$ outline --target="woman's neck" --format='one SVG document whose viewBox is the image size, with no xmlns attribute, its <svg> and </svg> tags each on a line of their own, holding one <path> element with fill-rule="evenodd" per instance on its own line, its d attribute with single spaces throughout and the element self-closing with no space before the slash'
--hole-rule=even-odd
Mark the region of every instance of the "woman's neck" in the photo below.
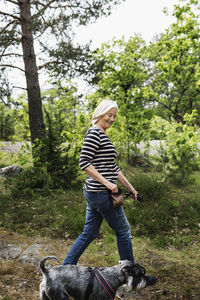
<svg viewBox="0 0 200 300">
<path fill-rule="evenodd" d="M 100 129 L 106 134 L 106 129 L 104 128 L 99 124 L 95 124 L 94 126 L 98 127 Z"/>
</svg>

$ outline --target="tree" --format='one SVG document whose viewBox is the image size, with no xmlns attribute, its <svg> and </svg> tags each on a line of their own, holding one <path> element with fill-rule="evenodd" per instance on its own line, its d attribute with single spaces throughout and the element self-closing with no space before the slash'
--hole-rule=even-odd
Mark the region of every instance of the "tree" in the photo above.
<svg viewBox="0 0 200 300">
<path fill-rule="evenodd" d="M 45 135 L 45 127 L 43 118 L 41 94 L 38 76 L 38 70 L 46 67 L 57 73 L 73 75 L 75 71 L 82 72 L 86 69 L 86 64 L 89 60 L 88 47 L 75 46 L 72 44 L 74 24 L 81 25 L 85 25 L 103 15 L 109 15 L 112 6 L 119 3 L 124 0 L 90 0 L 86 1 L 74 0 L 43 0 L 39 1 L 35 0 L 4 0 L 4 5 L 1 6 L 0 17 L 1 24 L 0 31 L 1 36 L 0 45 L 0 67 L 4 68 L 15 68 L 23 72 L 26 78 L 29 114 L 29 122 L 31 134 L 31 140 L 33 145 L 37 139 L 42 139 Z M 38 53 L 43 53 L 40 57 L 43 63 L 38 66 L 36 60 L 35 48 Z M 24 63 L 24 68 L 15 63 L 22 59 Z"/>
<path fill-rule="evenodd" d="M 173 15 L 177 19 L 166 31 L 157 42 L 153 43 L 149 46 L 149 56 L 151 65 L 153 61 L 153 66 L 151 76 L 151 85 L 154 92 L 154 97 L 153 102 L 158 104 L 162 111 L 166 111 L 169 119 L 178 122 L 184 123 L 184 115 L 187 113 L 191 113 L 195 108 L 200 113 L 200 71 L 199 67 L 200 55 L 200 42 L 199 2 L 195 0 L 182 1 L 179 5 L 175 5 Z M 200 118 L 196 120 L 200 125 Z"/>
<path fill-rule="evenodd" d="M 148 117 L 149 111 L 145 109 L 146 99 L 148 96 L 148 88 L 145 83 L 148 79 L 148 75 L 146 66 L 145 51 L 146 47 L 144 41 L 138 36 L 130 38 L 127 43 L 124 39 L 118 40 L 114 40 L 109 43 L 104 44 L 100 50 L 95 53 L 95 57 L 98 65 L 102 67 L 96 78 L 97 82 L 97 93 L 96 98 L 104 98 L 109 97 L 112 99 L 117 101 L 120 109 L 120 114 L 124 117 L 125 125 L 125 136 L 128 162 L 130 158 L 130 146 L 131 144 L 140 142 L 144 137 L 145 130 Z"/>
</svg>

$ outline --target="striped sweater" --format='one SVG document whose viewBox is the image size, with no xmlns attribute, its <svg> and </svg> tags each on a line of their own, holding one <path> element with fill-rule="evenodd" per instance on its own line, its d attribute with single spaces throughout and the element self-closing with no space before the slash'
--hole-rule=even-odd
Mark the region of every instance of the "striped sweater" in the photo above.
<svg viewBox="0 0 200 300">
<path fill-rule="evenodd" d="M 97 171 L 108 180 L 113 183 L 117 183 L 117 176 L 118 178 L 117 172 L 121 169 L 116 165 L 115 161 L 117 154 L 114 146 L 106 134 L 100 129 L 96 127 L 91 127 L 86 134 L 83 144 L 79 162 L 81 169 L 83 170 L 87 167 L 92 164 Z M 96 180 L 92 177 L 88 175 L 88 177 L 86 180 L 84 188 L 88 191 L 98 192 L 99 191 L 104 191 L 108 189 L 105 186 Z"/>
</svg>

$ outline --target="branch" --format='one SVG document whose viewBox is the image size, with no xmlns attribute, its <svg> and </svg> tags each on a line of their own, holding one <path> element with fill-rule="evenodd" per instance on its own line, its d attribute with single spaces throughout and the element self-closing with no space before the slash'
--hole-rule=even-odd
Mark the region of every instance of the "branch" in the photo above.
<svg viewBox="0 0 200 300">
<path fill-rule="evenodd" d="M 5 67 L 14 68 L 19 70 L 23 72 L 24 74 L 25 72 L 22 68 L 15 66 L 7 64 L 1 64 L 0 67 Z"/>
<path fill-rule="evenodd" d="M 51 64 L 56 63 L 58 64 L 60 62 L 56 61 L 51 61 L 47 62 L 42 65 L 38 66 L 38 68 L 36 69 L 40 70 Z"/>
<path fill-rule="evenodd" d="M 17 20 L 20 21 L 20 18 L 14 15 L 10 14 L 0 11 L 0 15 L 4 15 L 7 16 L 12 17 L 12 18 Z"/>
<path fill-rule="evenodd" d="M 157 100 L 158 103 L 162 106 L 169 110 L 173 115 L 174 116 L 175 116 L 178 121 L 179 118 L 179 121 L 181 116 L 179 116 L 178 112 L 174 111 L 176 110 L 171 109 L 171 107 L 162 102 Z"/>
<path fill-rule="evenodd" d="M 45 5 L 46 4 L 39 2 L 41 1 L 33 1 L 34 4 L 36 4 L 40 5 L 44 7 Z"/>
<path fill-rule="evenodd" d="M 13 20 L 7 24 L 0 32 L 0 37 L 1 35 L 7 28 L 8 27 L 14 23 L 16 23 L 16 20 Z"/>
<path fill-rule="evenodd" d="M 16 56 L 23 57 L 23 55 L 18 53 L 8 53 L 0 55 L 0 57 L 11 56 Z"/>
<path fill-rule="evenodd" d="M 15 1 L 11 0 L 7 0 L 7 2 L 9 2 L 19 6 L 19 3 Z"/>
<path fill-rule="evenodd" d="M 43 8 L 34 15 L 33 14 L 32 19 L 36 19 L 39 15 L 43 14 L 43 13 L 53 2 L 57 2 L 57 0 L 51 0 L 50 2 L 43 6 Z"/>
<path fill-rule="evenodd" d="M 18 86 L 14 86 L 11 88 L 21 89 L 27 91 L 27 88 L 25 88 Z"/>
</svg>

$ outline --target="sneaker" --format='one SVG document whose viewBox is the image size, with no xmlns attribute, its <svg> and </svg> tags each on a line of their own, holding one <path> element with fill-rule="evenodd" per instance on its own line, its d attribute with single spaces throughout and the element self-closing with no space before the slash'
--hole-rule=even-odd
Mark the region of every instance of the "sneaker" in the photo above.
<svg viewBox="0 0 200 300">
<path fill-rule="evenodd" d="M 146 286 L 149 286 L 155 284 L 157 282 L 157 278 L 153 276 L 145 276 L 146 282 Z"/>
</svg>

